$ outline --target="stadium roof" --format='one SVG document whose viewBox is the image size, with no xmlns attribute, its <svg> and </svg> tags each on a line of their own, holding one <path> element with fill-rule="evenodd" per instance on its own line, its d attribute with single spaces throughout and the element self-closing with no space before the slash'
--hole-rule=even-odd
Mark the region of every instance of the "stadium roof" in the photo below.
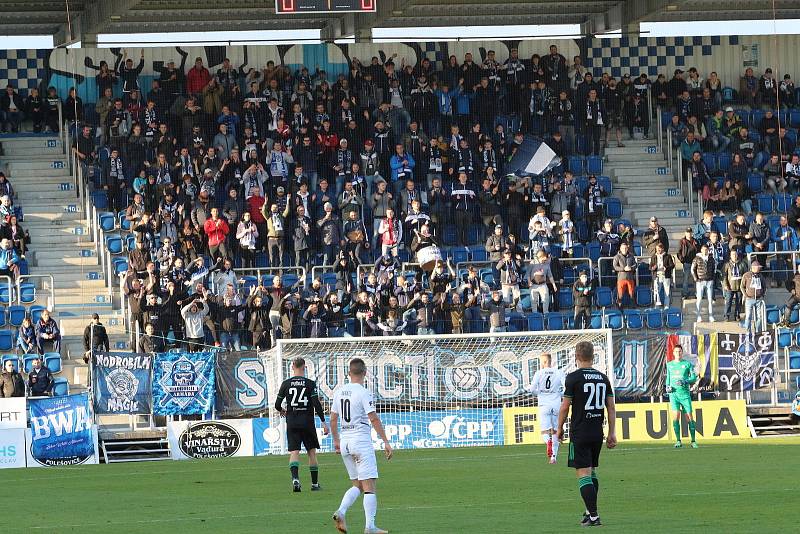
<svg viewBox="0 0 800 534">
<path fill-rule="evenodd" d="M 454 26 L 581 24 L 585 34 L 636 29 L 639 22 L 760 19 L 772 19 L 773 0 L 440 0 L 377 0 L 377 13 L 361 14 L 321 14 L 275 15 L 274 0 L 226 0 L 215 5 L 212 1 L 199 5 L 195 0 L 45 0 L 0 0 L 0 35 L 54 35 L 56 44 L 82 41 L 88 44 L 96 41 L 96 34 L 153 33 L 181 31 L 321 29 L 323 40 L 353 35 L 361 39 L 369 39 L 371 28 Z M 800 3 L 795 0 L 775 0 L 776 18 L 800 18 Z M 67 25 L 66 5 L 69 5 L 71 25 Z"/>
</svg>

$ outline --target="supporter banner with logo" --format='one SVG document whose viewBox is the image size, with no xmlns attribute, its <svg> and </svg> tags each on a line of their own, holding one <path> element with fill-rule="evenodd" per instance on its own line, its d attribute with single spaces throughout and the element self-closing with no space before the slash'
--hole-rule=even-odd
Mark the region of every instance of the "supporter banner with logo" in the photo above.
<svg viewBox="0 0 800 534">
<path fill-rule="evenodd" d="M 215 411 L 218 417 L 227 417 L 252 416 L 263 413 L 268 410 L 267 401 L 267 387 L 264 366 L 256 351 L 245 351 L 243 352 L 232 352 L 218 353 L 216 361 L 216 388 Z"/>
<path fill-rule="evenodd" d="M 396 449 L 412 449 L 487 446 L 503 445 L 504 441 L 502 410 L 492 408 L 437 411 L 405 412 L 392 412 L 379 414 L 386 434 L 392 447 Z M 254 451 L 256 455 L 273 454 L 280 454 L 285 440 L 284 425 L 271 427 L 268 418 L 253 419 L 253 435 Z M 322 427 L 318 426 L 317 431 L 320 442 L 320 451 L 327 452 L 333 450 L 331 436 L 323 436 Z M 383 444 L 373 429 L 370 436 L 376 449 L 382 448 Z"/>
<path fill-rule="evenodd" d="M 154 364 L 152 391 L 154 415 L 200 415 L 210 413 L 214 404 L 215 374 L 214 353 L 209 352 L 197 353 L 170 353 L 156 354 Z"/>
<path fill-rule="evenodd" d="M 775 379 L 775 340 L 774 333 L 770 331 L 753 333 L 737 334 L 718 333 L 719 373 L 719 381 L 720 391 L 726 392 L 733 391 L 746 391 L 771 387 Z"/>
<path fill-rule="evenodd" d="M 14 398 L 0 398 L 0 468 L 11 468 L 26 467 L 26 443 L 27 411 L 26 400 L 23 396 Z"/>
<path fill-rule="evenodd" d="M 94 353 L 93 360 L 93 375 L 94 409 L 96 414 L 150 414 L 152 409 L 152 389 L 151 372 L 153 358 L 151 354 L 117 353 L 102 353 Z"/>
<path fill-rule="evenodd" d="M 664 390 L 666 339 L 663 335 L 651 335 L 632 339 L 620 340 L 615 340 L 614 357 L 614 382 L 615 396 L 620 397 L 637 398 L 647 396 L 654 396 L 662 394 Z"/>
<path fill-rule="evenodd" d="M 29 400 L 30 421 L 28 466 L 40 465 L 49 467 L 74 465 L 86 463 L 97 463 L 97 434 L 92 419 L 88 394 L 77 394 L 67 396 L 36 399 Z"/>
<path fill-rule="evenodd" d="M 167 435 L 170 446 L 171 458 L 177 460 L 253 456 L 253 439 L 252 420 L 246 419 L 238 420 L 182 421 L 169 422 L 167 426 Z"/>
<path fill-rule="evenodd" d="M 698 377 L 696 384 L 692 387 L 692 391 L 707 392 L 717 390 L 719 386 L 718 381 L 718 333 L 695 335 L 669 335 L 667 340 L 666 357 L 667 362 L 674 359 L 673 350 L 676 345 L 681 345 L 683 352 L 682 359 L 693 363 Z"/>
<path fill-rule="evenodd" d="M 616 429 L 618 441 L 642 442 L 653 441 L 674 441 L 672 426 L 668 403 L 621 403 L 617 406 Z M 694 411 L 698 436 L 703 440 L 732 439 L 743 439 L 751 437 L 747 425 L 746 405 L 744 400 L 733 400 L 729 401 L 702 401 L 694 404 Z M 538 407 L 503 408 L 503 415 L 506 445 L 525 444 L 541 444 L 541 438 L 538 413 Z M 689 437 L 687 422 L 682 420 L 682 436 Z"/>
</svg>

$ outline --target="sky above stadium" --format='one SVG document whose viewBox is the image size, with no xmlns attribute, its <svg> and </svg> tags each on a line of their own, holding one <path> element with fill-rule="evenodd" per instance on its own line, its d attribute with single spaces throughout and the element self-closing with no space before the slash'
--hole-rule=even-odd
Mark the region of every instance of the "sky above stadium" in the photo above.
<svg viewBox="0 0 800 534">
<path fill-rule="evenodd" d="M 372 32 L 376 41 L 407 41 L 411 39 L 449 40 L 460 39 L 484 40 L 501 38 L 534 39 L 579 37 L 579 25 L 540 25 L 536 26 L 500 26 L 397 28 L 377 28 Z M 268 41 L 272 44 L 303 41 L 312 42 L 319 38 L 319 30 L 294 30 L 288 31 L 204 32 L 186 32 L 143 34 L 102 34 L 98 36 L 98 44 L 110 46 L 157 46 L 187 44 L 199 42 L 235 42 L 239 44 L 256 43 Z M 655 37 L 668 36 L 741 35 L 793 34 L 797 32 L 799 19 L 784 19 L 786 20 L 729 21 L 722 25 L 717 22 L 682 22 L 642 23 L 640 29 L 643 36 Z M 0 36 L 0 49 L 53 48 L 52 36 Z M 615 33 L 606 35 L 614 38 Z"/>
</svg>

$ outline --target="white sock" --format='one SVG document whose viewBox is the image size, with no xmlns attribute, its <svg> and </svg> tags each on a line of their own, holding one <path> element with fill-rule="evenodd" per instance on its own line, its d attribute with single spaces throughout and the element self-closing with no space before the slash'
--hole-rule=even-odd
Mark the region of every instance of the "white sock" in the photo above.
<svg viewBox="0 0 800 534">
<path fill-rule="evenodd" d="M 552 441 L 552 454 L 554 458 L 556 458 L 558 453 L 559 445 L 560 445 L 558 439 L 553 438 Z"/>
<path fill-rule="evenodd" d="M 357 500 L 361 493 L 360 489 L 354 486 L 344 493 L 339 509 L 336 511 L 341 515 L 345 515 L 350 506 Z"/>
<path fill-rule="evenodd" d="M 375 494 L 371 493 L 365 493 L 363 500 L 363 505 L 365 513 L 365 519 L 366 521 L 365 528 L 375 528 L 375 517 L 377 509 L 377 498 Z"/>
</svg>

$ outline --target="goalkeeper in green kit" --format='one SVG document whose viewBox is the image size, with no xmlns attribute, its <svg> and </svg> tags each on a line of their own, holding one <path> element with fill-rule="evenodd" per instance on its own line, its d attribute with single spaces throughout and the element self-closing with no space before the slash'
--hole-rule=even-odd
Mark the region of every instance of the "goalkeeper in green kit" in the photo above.
<svg viewBox="0 0 800 534">
<path fill-rule="evenodd" d="M 680 419 L 681 411 L 685 414 L 690 431 L 692 448 L 697 448 L 695 434 L 696 430 L 692 406 L 690 386 L 696 382 L 698 378 L 692 363 L 681 359 L 684 351 L 680 345 L 675 345 L 672 350 L 674 359 L 666 364 L 667 371 L 666 376 L 666 391 L 669 395 L 670 407 L 673 413 L 673 427 L 676 438 L 675 448 L 682 448 Z"/>
</svg>

